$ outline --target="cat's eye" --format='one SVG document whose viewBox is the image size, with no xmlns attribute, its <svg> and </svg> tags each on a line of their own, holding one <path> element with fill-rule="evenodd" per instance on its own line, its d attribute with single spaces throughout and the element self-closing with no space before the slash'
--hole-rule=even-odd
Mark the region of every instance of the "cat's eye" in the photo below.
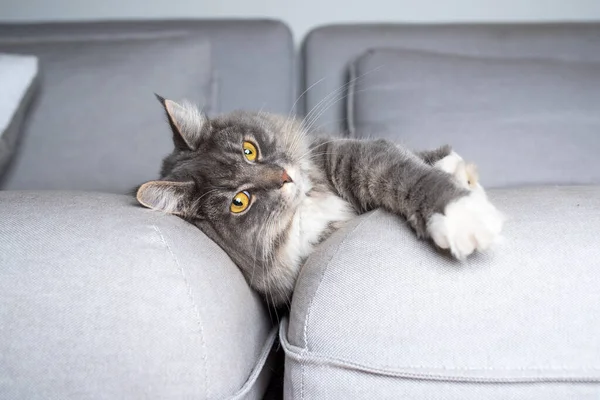
<svg viewBox="0 0 600 400">
<path fill-rule="evenodd" d="M 243 142 L 243 152 L 246 159 L 250 161 L 255 161 L 258 155 L 258 152 L 256 146 L 252 143 L 248 141 L 244 141 L 246 142 Z"/>
<path fill-rule="evenodd" d="M 232 200 L 230 207 L 230 211 L 233 213 L 240 213 L 246 210 L 250 204 L 251 196 L 247 191 L 243 191 L 236 194 Z"/>
</svg>

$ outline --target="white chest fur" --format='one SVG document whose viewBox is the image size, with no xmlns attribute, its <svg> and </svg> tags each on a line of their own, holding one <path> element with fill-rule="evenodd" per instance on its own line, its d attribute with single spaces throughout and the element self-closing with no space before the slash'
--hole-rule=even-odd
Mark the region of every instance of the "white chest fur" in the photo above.
<svg viewBox="0 0 600 400">
<path fill-rule="evenodd" d="M 293 218 L 291 229 L 287 242 L 283 249 L 286 258 L 291 265 L 297 265 L 311 253 L 314 247 L 319 241 L 324 231 L 328 229 L 331 223 L 344 222 L 353 218 L 356 214 L 353 208 L 349 203 L 338 196 L 331 193 L 320 193 L 316 192 L 307 196 L 302 202 Z"/>
</svg>

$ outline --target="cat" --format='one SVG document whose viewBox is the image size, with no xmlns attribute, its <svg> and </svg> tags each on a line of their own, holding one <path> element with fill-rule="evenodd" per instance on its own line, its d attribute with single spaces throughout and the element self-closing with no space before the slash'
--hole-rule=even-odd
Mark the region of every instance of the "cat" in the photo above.
<svg viewBox="0 0 600 400">
<path fill-rule="evenodd" d="M 219 245 L 239 267 L 251 287 L 263 295 L 268 304 L 276 308 L 289 303 L 301 267 L 314 248 L 345 223 L 358 215 L 377 208 L 382 208 L 404 218 L 420 238 L 431 239 L 438 247 L 449 250 L 454 257 L 463 259 L 475 251 L 484 251 L 498 239 L 503 225 L 503 215 L 489 202 L 472 169 L 448 146 L 424 152 L 414 152 L 385 140 L 334 139 L 318 136 L 305 130 L 301 120 L 268 113 L 237 111 L 210 119 L 193 105 L 165 99 L 157 95 L 171 127 L 174 149 L 163 161 L 159 180 L 144 183 L 137 190 L 136 197 L 140 204 L 151 209 L 177 215 L 194 224 Z"/>
</svg>

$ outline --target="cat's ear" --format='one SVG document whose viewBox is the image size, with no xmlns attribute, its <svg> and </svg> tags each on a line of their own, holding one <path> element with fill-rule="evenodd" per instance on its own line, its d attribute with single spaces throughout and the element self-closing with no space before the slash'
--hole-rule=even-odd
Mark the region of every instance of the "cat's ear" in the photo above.
<svg viewBox="0 0 600 400">
<path fill-rule="evenodd" d="M 202 137 L 210 128 L 210 123 L 206 115 L 195 106 L 189 103 L 184 103 L 180 104 L 170 100 L 166 99 L 156 93 L 155 95 L 166 111 L 169 123 L 173 132 L 173 140 L 176 147 L 181 150 L 196 150 Z"/>
<path fill-rule="evenodd" d="M 191 215 L 193 209 L 193 205 L 191 200 L 195 185 L 194 182 L 154 181 L 150 181 L 140 186 L 137 191 L 136 196 L 139 203 L 144 206 L 151 209 L 160 211 L 171 214 L 183 216 Z"/>
</svg>

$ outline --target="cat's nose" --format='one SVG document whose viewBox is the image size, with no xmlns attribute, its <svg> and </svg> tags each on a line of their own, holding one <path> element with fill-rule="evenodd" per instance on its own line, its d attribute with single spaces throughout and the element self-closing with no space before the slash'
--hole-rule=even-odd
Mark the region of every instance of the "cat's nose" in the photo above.
<svg viewBox="0 0 600 400">
<path fill-rule="evenodd" d="M 293 182 L 292 178 L 288 175 L 287 171 L 284 169 L 282 173 L 281 180 L 281 186 L 282 186 L 286 183 L 291 183 Z"/>
</svg>

